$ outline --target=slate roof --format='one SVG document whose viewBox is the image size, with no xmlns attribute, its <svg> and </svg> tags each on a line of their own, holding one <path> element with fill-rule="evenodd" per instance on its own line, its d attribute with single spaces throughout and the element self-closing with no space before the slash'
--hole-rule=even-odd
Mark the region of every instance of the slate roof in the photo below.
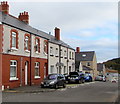
<svg viewBox="0 0 120 104">
<path fill-rule="evenodd" d="M 95 53 L 94 51 L 88 51 L 84 52 L 78 52 L 80 53 L 76 52 L 75 54 L 75 58 L 76 60 L 74 61 L 93 61 L 93 60 Z"/>
<path fill-rule="evenodd" d="M 7 15 L 1 12 L 0 13 L 0 22 L 2 22 L 2 23 L 7 25 L 12 26 L 21 30 L 25 31 L 34 35 L 37 35 L 44 38 L 50 40 L 48 41 L 56 44 L 61 45 L 63 46 L 71 49 L 74 50 L 73 48 L 61 40 L 56 40 L 54 36 L 39 30 L 32 27 L 24 22 L 19 20 L 15 17 L 11 15 Z"/>
</svg>

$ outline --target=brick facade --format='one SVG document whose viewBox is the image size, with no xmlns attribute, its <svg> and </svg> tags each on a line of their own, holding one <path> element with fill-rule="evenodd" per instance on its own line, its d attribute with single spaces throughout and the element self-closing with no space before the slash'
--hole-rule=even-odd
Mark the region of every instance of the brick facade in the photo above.
<svg viewBox="0 0 120 104">
<path fill-rule="evenodd" d="M 12 88 L 16 87 L 23 86 L 25 85 L 25 63 L 28 62 L 28 74 L 27 72 L 28 79 L 28 83 L 27 85 L 35 85 L 37 84 L 38 86 L 43 79 L 44 77 L 44 70 L 43 70 L 45 65 L 47 64 L 47 60 L 46 59 L 36 58 L 31 58 L 31 65 L 30 62 L 30 57 L 19 56 L 13 55 L 4 54 L 3 56 L 2 54 L 2 62 L 3 60 L 2 67 L 3 65 L 2 70 L 3 68 L 2 73 L 2 84 L 6 90 L 6 88 Z M 10 60 L 16 60 L 17 62 L 17 76 L 18 80 L 10 80 Z M 35 73 L 35 62 L 39 62 L 40 64 L 40 70 L 39 68 L 40 74 L 40 78 L 36 78 L 34 77 Z M 30 71 L 31 68 L 31 73 Z"/>
</svg>

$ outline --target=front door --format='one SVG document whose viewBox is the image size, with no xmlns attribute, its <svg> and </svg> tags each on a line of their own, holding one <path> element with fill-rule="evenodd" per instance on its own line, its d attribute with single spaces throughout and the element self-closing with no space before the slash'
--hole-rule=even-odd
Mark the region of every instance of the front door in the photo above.
<svg viewBox="0 0 120 104">
<path fill-rule="evenodd" d="M 29 84 L 28 83 L 28 62 L 26 60 L 25 65 L 25 85 Z"/>
<path fill-rule="evenodd" d="M 44 68 L 44 77 L 45 79 L 48 74 L 47 65 L 47 63 L 45 63 Z"/>
</svg>

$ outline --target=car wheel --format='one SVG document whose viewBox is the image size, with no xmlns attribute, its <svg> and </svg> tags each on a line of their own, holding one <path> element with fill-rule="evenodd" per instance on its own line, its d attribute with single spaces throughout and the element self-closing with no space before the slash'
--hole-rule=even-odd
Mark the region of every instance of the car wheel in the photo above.
<svg viewBox="0 0 120 104">
<path fill-rule="evenodd" d="M 86 80 L 82 79 L 82 83 L 85 83 L 85 81 Z"/>
<path fill-rule="evenodd" d="M 57 84 L 56 83 L 54 88 L 57 89 L 59 88 Z"/>
<path fill-rule="evenodd" d="M 82 82 L 82 80 L 79 80 L 78 83 L 81 84 Z"/>
<path fill-rule="evenodd" d="M 44 88 L 43 84 L 41 87 L 42 88 Z"/>
<path fill-rule="evenodd" d="M 64 82 L 63 87 L 64 88 L 66 88 L 66 84 Z"/>
</svg>

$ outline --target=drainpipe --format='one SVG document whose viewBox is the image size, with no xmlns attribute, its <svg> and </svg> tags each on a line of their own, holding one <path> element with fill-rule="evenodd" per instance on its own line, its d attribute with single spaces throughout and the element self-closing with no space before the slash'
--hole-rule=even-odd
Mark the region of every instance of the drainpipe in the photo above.
<svg viewBox="0 0 120 104">
<path fill-rule="evenodd" d="M 61 45 L 59 45 L 59 63 L 61 63 Z M 61 68 L 61 66 L 59 66 L 59 72 L 60 72 Z M 60 73 L 59 73 L 59 74 L 60 74 Z"/>
<path fill-rule="evenodd" d="M 31 75 L 32 63 L 32 56 L 31 58 L 32 52 L 32 35 L 30 33 L 30 87 L 32 85 L 31 80 Z"/>
<path fill-rule="evenodd" d="M 67 72 L 69 75 L 68 70 L 68 47 L 67 50 Z"/>
</svg>

